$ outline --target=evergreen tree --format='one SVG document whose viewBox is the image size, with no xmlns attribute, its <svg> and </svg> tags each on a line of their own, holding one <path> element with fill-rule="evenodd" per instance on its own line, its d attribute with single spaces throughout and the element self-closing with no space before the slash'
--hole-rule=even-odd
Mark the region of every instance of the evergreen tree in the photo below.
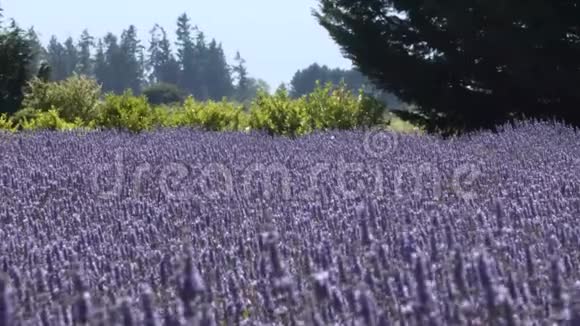
<svg viewBox="0 0 580 326">
<path fill-rule="evenodd" d="M 97 43 L 94 64 L 94 72 L 96 80 L 101 84 L 104 90 L 106 90 L 104 85 L 107 80 L 107 64 L 104 45 L 103 40 L 99 39 Z"/>
<path fill-rule="evenodd" d="M 79 40 L 78 45 L 78 64 L 75 71 L 79 74 L 89 76 L 93 76 L 94 73 L 93 68 L 93 60 L 91 56 L 91 50 L 95 45 L 94 38 L 89 34 L 88 30 L 84 29 L 82 33 Z"/>
<path fill-rule="evenodd" d="M 260 90 L 265 92 L 268 93 L 271 91 L 270 86 L 265 80 L 256 78 L 248 77 L 248 89 L 246 95 L 243 96 L 243 100 L 238 100 L 243 103 L 248 104 L 254 99 Z"/>
<path fill-rule="evenodd" d="M 207 80 L 212 78 L 209 66 L 210 62 L 209 62 L 211 54 L 206 43 L 205 35 L 202 31 L 198 31 L 195 44 L 194 53 L 194 60 L 192 64 L 194 71 L 196 72 L 194 80 L 194 89 L 193 93 L 196 98 L 200 100 L 207 100 L 210 96 L 210 85 L 211 81 Z"/>
<path fill-rule="evenodd" d="M 143 68 L 142 47 L 139 40 L 137 38 L 137 29 L 132 25 L 126 30 L 122 32 L 119 50 L 120 52 L 120 70 L 117 70 L 117 76 L 121 81 L 121 85 L 122 89 L 116 91 L 118 92 L 122 92 L 127 89 L 131 89 L 135 94 L 140 93 L 144 75 Z"/>
<path fill-rule="evenodd" d="M 315 63 L 302 70 L 298 70 L 294 75 L 291 80 L 290 85 L 290 95 L 295 98 L 300 97 L 313 91 L 318 81 L 324 85 L 328 80 L 328 69 L 326 66 L 322 67 L 317 63 Z"/>
<path fill-rule="evenodd" d="M 306 68 L 298 71 L 295 73 L 290 83 L 290 95 L 295 98 L 311 93 L 316 87 L 317 80 L 322 85 L 330 82 L 335 85 L 339 85 L 340 83 L 344 82 L 347 88 L 351 90 L 354 94 L 358 94 L 361 89 L 366 93 L 386 104 L 389 109 L 394 111 L 407 110 L 407 106 L 403 103 L 393 94 L 383 90 L 378 89 L 372 82 L 356 69 L 348 69 L 348 70 L 337 68 L 331 69 L 325 65 L 321 66 L 315 63 Z"/>
<path fill-rule="evenodd" d="M 0 26 L 0 113 L 13 113 L 19 109 L 23 98 L 23 89 L 30 77 L 30 67 L 34 59 L 34 51 L 31 45 L 32 44 L 25 31 L 18 27 L 13 20 L 7 29 Z"/>
<path fill-rule="evenodd" d="M 163 83 L 177 85 L 179 80 L 179 64 L 172 52 L 170 43 L 167 37 L 166 31 L 158 25 L 155 25 L 153 29 L 149 32 L 151 36 L 149 50 L 149 57 L 147 63 L 148 68 L 151 70 L 150 79 L 150 84 Z"/>
<path fill-rule="evenodd" d="M 184 13 L 177 19 L 177 29 L 176 33 L 177 39 L 177 56 L 180 67 L 180 79 L 178 85 L 183 89 L 190 94 L 194 94 L 199 93 L 196 86 L 197 83 L 198 73 L 196 65 L 196 51 L 193 39 L 192 32 L 194 29 L 191 25 L 190 18 Z"/>
<path fill-rule="evenodd" d="M 32 26 L 27 32 L 27 38 L 31 44 L 33 59 L 30 65 L 29 69 L 29 73 L 32 75 L 36 75 L 40 68 L 42 63 L 47 60 L 47 55 L 46 51 L 42 45 L 36 32 Z"/>
<path fill-rule="evenodd" d="M 364 77 L 361 73 L 353 69 L 346 70 L 338 68 L 331 69 L 325 65 L 321 66 L 315 63 L 302 70 L 298 70 L 294 75 L 290 83 L 290 95 L 296 98 L 310 93 L 315 89 L 317 81 L 318 82 L 323 85 L 329 82 L 337 85 L 343 82 L 356 94 L 361 89 L 366 89 L 371 84 L 369 80 Z"/>
<path fill-rule="evenodd" d="M 256 97 L 255 96 L 258 90 L 262 90 L 266 92 L 266 93 L 270 93 L 271 89 L 269 84 L 264 80 L 263 79 L 249 78 L 249 85 L 250 94 L 252 94 L 250 98 Z"/>
<path fill-rule="evenodd" d="M 65 57 L 64 61 L 65 71 L 65 78 L 71 77 L 77 67 L 79 61 L 79 57 L 78 50 L 72 37 L 70 37 L 65 40 L 64 47 L 64 53 Z"/>
<path fill-rule="evenodd" d="M 47 61 L 51 69 L 51 80 L 58 81 L 66 79 L 67 75 L 66 57 L 65 50 L 64 46 L 59 42 L 56 36 L 52 36 L 49 42 L 47 49 Z"/>
<path fill-rule="evenodd" d="M 124 69 L 124 65 L 123 54 L 119 45 L 117 36 L 109 32 L 104 38 L 103 41 L 105 49 L 104 52 L 104 61 L 105 63 L 102 72 L 102 80 L 103 90 L 116 93 L 122 93 L 125 89 L 126 84 L 124 80 L 121 76 L 121 73 Z"/>
<path fill-rule="evenodd" d="M 235 96 L 237 100 L 241 102 L 245 102 L 250 96 L 249 91 L 249 86 L 248 74 L 247 69 L 245 65 L 245 60 L 241 56 L 238 50 L 234 59 L 236 63 L 233 68 L 233 72 L 235 73 L 236 77 Z"/>
<path fill-rule="evenodd" d="M 226 60 L 221 44 L 218 44 L 213 38 L 207 49 L 206 59 L 204 73 L 204 84 L 207 85 L 208 94 L 208 98 L 214 100 L 220 100 L 224 97 L 231 97 L 233 93 L 234 89 L 232 82 L 231 72 Z"/>
<path fill-rule="evenodd" d="M 404 118 L 423 125 L 429 130 L 452 131 L 492 127 L 516 117 L 555 117 L 580 125 L 580 68 L 580 3 L 576 1 L 504 1 L 494 0 L 484 1 L 466 0 L 461 3 L 400 0 L 385 1 L 379 0 L 320 0 L 320 8 L 314 14 L 321 25 L 325 28 L 362 73 L 370 77 L 380 88 L 391 91 L 401 99 L 416 106 L 418 112 L 401 114 Z"/>
</svg>

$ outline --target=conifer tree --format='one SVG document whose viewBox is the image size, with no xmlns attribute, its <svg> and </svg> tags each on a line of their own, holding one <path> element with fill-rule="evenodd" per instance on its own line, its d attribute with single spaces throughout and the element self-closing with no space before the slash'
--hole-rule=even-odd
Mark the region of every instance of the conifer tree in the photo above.
<svg viewBox="0 0 580 326">
<path fill-rule="evenodd" d="M 232 82 L 231 72 L 226 60 L 222 45 L 217 43 L 214 38 L 210 43 L 207 49 L 207 57 L 204 73 L 204 84 L 207 85 L 208 93 L 208 98 L 214 100 L 220 100 L 224 97 L 232 97 L 234 89 Z"/>
<path fill-rule="evenodd" d="M 314 14 L 318 21 L 329 33 L 356 67 L 380 88 L 394 92 L 400 99 L 417 107 L 417 111 L 400 115 L 404 118 L 423 125 L 430 130 L 453 131 L 491 127 L 517 117 L 555 117 L 580 125 L 580 41 L 580 3 L 576 1 L 506 1 L 494 0 L 484 1 L 440 2 L 401 0 L 384 1 L 380 0 L 320 0 L 320 7 Z"/>
<path fill-rule="evenodd" d="M 158 83 L 164 83 L 177 85 L 179 81 L 179 65 L 172 51 L 170 43 L 168 39 L 166 31 L 160 25 L 155 25 L 153 29 L 149 32 L 151 36 L 148 51 L 148 55 L 147 66 L 151 73 L 149 77 L 149 81 L 151 84 Z"/>
<path fill-rule="evenodd" d="M 51 69 L 51 80 L 56 81 L 64 80 L 67 76 L 66 50 L 64 46 L 59 42 L 56 36 L 52 36 L 49 42 L 47 49 L 47 61 Z"/>
<path fill-rule="evenodd" d="M 78 42 L 78 64 L 75 71 L 79 74 L 90 76 L 94 76 L 93 64 L 93 60 L 91 54 L 91 50 L 95 45 L 94 38 L 89 34 L 88 30 L 84 29 L 82 33 Z"/>
<path fill-rule="evenodd" d="M 185 13 L 178 17 L 176 34 L 177 38 L 177 56 L 180 67 L 180 79 L 178 85 L 187 92 L 191 94 L 196 94 L 196 83 L 198 76 L 198 72 L 196 68 L 196 51 L 192 33 L 195 29 L 191 24 L 190 18 Z"/>
<path fill-rule="evenodd" d="M 243 102 L 247 100 L 249 96 L 248 92 L 250 84 L 249 86 L 248 74 L 247 69 L 245 65 L 245 60 L 241 56 L 239 51 L 237 51 L 234 60 L 236 63 L 233 67 L 233 71 L 235 75 L 236 82 L 235 89 L 236 99 L 241 102 Z"/>
<path fill-rule="evenodd" d="M 25 31 L 20 28 L 13 20 L 7 28 L 0 26 L 0 113 L 13 113 L 19 109 L 23 98 L 23 89 L 27 82 L 31 76 L 30 66 L 34 59 L 34 51 Z"/>
</svg>

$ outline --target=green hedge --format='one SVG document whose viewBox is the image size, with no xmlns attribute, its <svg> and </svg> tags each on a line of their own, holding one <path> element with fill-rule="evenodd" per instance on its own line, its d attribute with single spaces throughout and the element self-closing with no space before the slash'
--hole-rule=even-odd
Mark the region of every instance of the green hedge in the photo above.
<svg viewBox="0 0 580 326">
<path fill-rule="evenodd" d="M 311 93 L 297 99 L 292 99 L 283 87 L 271 95 L 261 90 L 249 107 L 225 99 L 221 101 L 197 101 L 189 96 L 182 104 L 162 105 L 152 105 L 145 95 L 137 96 L 128 91 L 120 95 L 110 94 L 102 94 L 100 87 L 94 80 L 79 76 L 74 76 L 61 82 L 46 82 L 36 79 L 30 83 L 25 96 L 24 108 L 10 117 L 0 116 L 0 129 L 11 130 L 27 130 L 42 129 L 63 130 L 79 128 L 119 129 L 134 132 L 152 130 L 157 128 L 190 127 L 214 131 L 236 131 L 261 130 L 273 135 L 281 135 L 293 137 L 317 130 L 334 130 L 364 128 L 385 124 L 386 108 L 378 101 L 362 93 L 356 96 L 344 85 L 320 85 Z"/>
</svg>

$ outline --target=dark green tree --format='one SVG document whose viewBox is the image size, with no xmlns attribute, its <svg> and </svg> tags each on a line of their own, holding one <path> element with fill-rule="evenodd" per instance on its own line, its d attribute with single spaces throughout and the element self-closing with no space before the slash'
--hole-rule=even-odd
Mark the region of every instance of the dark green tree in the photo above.
<svg viewBox="0 0 580 326">
<path fill-rule="evenodd" d="M 27 37 L 27 33 L 22 30 L 13 20 L 7 28 L 0 26 L 0 113 L 14 113 L 19 109 L 23 98 L 23 89 L 28 81 L 31 77 L 30 67 L 34 59 L 34 51 L 32 47 L 32 42 Z"/>
<path fill-rule="evenodd" d="M 78 63 L 75 71 L 79 74 L 89 76 L 94 76 L 93 61 L 91 54 L 91 50 L 95 45 L 94 38 L 89 34 L 88 30 L 84 29 L 82 33 L 78 42 Z"/>
<path fill-rule="evenodd" d="M 177 29 L 176 33 L 177 39 L 176 46 L 177 44 L 177 56 L 180 67 L 180 78 L 178 86 L 190 94 L 197 95 L 198 91 L 197 82 L 199 74 L 196 63 L 196 49 L 192 33 L 196 28 L 192 27 L 190 19 L 185 12 L 177 19 Z"/>
<path fill-rule="evenodd" d="M 232 81 L 231 72 L 226 60 L 222 45 L 217 43 L 215 39 L 212 39 L 207 49 L 206 59 L 204 68 L 204 83 L 207 87 L 208 93 L 208 98 L 216 101 L 220 100 L 224 97 L 230 97 L 233 95 L 234 87 Z"/>
<path fill-rule="evenodd" d="M 156 105 L 165 104 L 169 104 L 182 102 L 185 98 L 185 92 L 177 87 L 176 85 L 165 83 L 157 83 L 146 87 L 143 91 L 143 93 L 147 98 L 150 104 Z"/>
<path fill-rule="evenodd" d="M 355 69 L 350 69 L 330 68 L 325 65 L 321 66 L 315 63 L 295 73 L 290 83 L 290 95 L 295 98 L 311 93 L 316 87 L 317 82 L 323 85 L 329 82 L 334 85 L 338 85 L 344 81 L 347 88 L 351 90 L 354 94 L 358 94 L 361 89 L 367 94 L 379 100 L 387 106 L 390 110 L 394 111 L 407 110 L 408 106 L 403 103 L 393 94 L 387 91 L 382 90 L 378 88 L 366 77 L 362 73 Z"/>
<path fill-rule="evenodd" d="M 45 83 L 50 81 L 51 75 L 51 68 L 48 62 L 43 61 L 40 65 L 37 75 L 38 78 Z"/>
<path fill-rule="evenodd" d="M 317 81 L 323 84 L 329 81 L 329 74 L 328 67 L 324 66 L 322 68 L 319 64 L 315 63 L 302 70 L 299 70 L 295 73 L 290 82 L 290 95 L 296 98 L 302 96 L 311 92 L 314 90 Z"/>
<path fill-rule="evenodd" d="M 381 0 L 320 0 L 320 8 L 312 13 L 359 70 L 373 80 L 379 88 L 391 91 L 401 99 L 416 106 L 417 111 L 400 115 L 404 118 L 426 126 L 428 130 L 453 131 L 493 127 L 500 123 L 524 116 L 541 118 L 548 117 L 560 118 L 576 124 L 580 124 L 580 27 L 580 3 L 576 1 L 550 1 L 546 0 L 522 1 L 481 1 L 443 2 L 400 0 L 385 1 Z"/>
<path fill-rule="evenodd" d="M 125 78 L 121 78 L 121 74 L 124 70 L 124 60 L 122 51 L 119 45 L 118 38 L 113 33 L 109 33 L 103 38 L 104 50 L 104 66 L 102 67 L 101 76 L 99 80 L 102 84 L 103 90 L 107 92 L 113 92 L 119 94 L 125 90 L 126 83 Z"/>
<path fill-rule="evenodd" d="M 237 51 L 234 60 L 236 63 L 232 69 L 235 75 L 236 82 L 235 89 L 235 99 L 241 102 L 245 102 L 250 96 L 249 91 L 250 84 L 248 78 L 248 73 L 247 69 L 245 65 L 245 60 L 241 56 L 239 51 Z"/>
<path fill-rule="evenodd" d="M 94 62 L 94 74 L 96 79 L 102 86 L 105 91 L 105 81 L 107 81 L 107 76 L 108 70 L 106 57 L 105 52 L 105 46 L 102 39 L 98 39 L 96 47 L 96 52 Z"/>
<path fill-rule="evenodd" d="M 192 65 L 195 72 L 194 80 L 193 95 L 200 100 L 207 100 L 210 96 L 210 90 L 209 90 L 211 82 L 207 79 L 210 74 L 209 62 L 210 60 L 210 53 L 206 42 L 205 35 L 202 31 L 198 30 L 194 50 L 194 59 Z"/>
<path fill-rule="evenodd" d="M 290 95 L 296 98 L 310 93 L 316 88 L 316 82 L 319 82 L 323 85 L 329 82 L 337 85 L 343 82 L 354 92 L 358 93 L 359 89 L 365 89 L 370 82 L 359 72 L 353 69 L 348 70 L 337 68 L 331 69 L 325 65 L 321 66 L 315 63 L 306 68 L 298 71 L 295 73 L 290 83 Z"/>
<path fill-rule="evenodd" d="M 29 67 L 30 71 L 29 72 L 31 75 L 35 75 L 39 70 L 43 62 L 45 62 L 47 58 L 46 50 L 42 45 L 39 38 L 37 33 L 33 27 L 30 27 L 27 32 L 27 37 L 31 44 L 33 55 L 33 59 Z"/>
<path fill-rule="evenodd" d="M 172 51 L 170 42 L 168 39 L 166 31 L 158 25 L 155 25 L 153 29 L 150 32 L 151 37 L 148 52 L 148 58 L 147 65 L 150 71 L 149 82 L 152 84 L 159 83 L 163 83 L 177 85 L 179 79 L 180 67 Z"/>
<path fill-rule="evenodd" d="M 117 78 L 119 78 L 122 89 L 116 91 L 120 93 L 130 88 L 134 94 L 139 94 L 144 80 L 143 61 L 142 57 L 143 49 L 137 37 L 137 31 L 134 25 L 132 25 L 126 30 L 122 32 L 119 49 L 120 61 L 120 70 L 117 70 Z"/>
<path fill-rule="evenodd" d="M 64 80 L 68 75 L 66 57 L 66 50 L 64 46 L 59 42 L 56 36 L 52 36 L 49 42 L 47 49 L 47 61 L 51 69 L 51 80 L 56 81 Z"/>
<path fill-rule="evenodd" d="M 65 61 L 64 59 L 65 67 L 65 78 L 70 77 L 75 71 L 79 62 L 79 54 L 75 42 L 72 37 L 68 37 L 65 41 L 64 45 L 64 49 Z"/>
</svg>

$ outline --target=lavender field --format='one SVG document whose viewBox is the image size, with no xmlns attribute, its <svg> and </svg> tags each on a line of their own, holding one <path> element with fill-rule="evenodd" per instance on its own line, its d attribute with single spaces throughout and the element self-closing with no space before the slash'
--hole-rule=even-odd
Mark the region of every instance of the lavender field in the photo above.
<svg viewBox="0 0 580 326">
<path fill-rule="evenodd" d="M 134 135 L 111 132 L 47 132 L 0 134 L 0 325 L 529 325 L 580 325 L 580 146 L 578 131 L 558 124 L 524 123 L 495 133 L 485 132 L 450 139 L 373 131 L 320 133 L 292 140 L 250 133 L 214 133 L 185 130 L 168 130 Z"/>
</svg>

